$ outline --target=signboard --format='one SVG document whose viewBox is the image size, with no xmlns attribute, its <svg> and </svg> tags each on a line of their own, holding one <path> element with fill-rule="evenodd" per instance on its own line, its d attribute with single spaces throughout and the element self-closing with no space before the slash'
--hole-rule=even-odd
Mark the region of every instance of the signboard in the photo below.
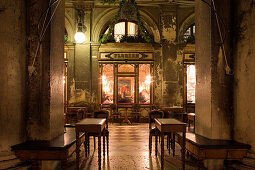
<svg viewBox="0 0 255 170">
<path fill-rule="evenodd" d="M 150 59 L 151 61 L 152 57 L 152 53 L 143 53 L 127 52 L 113 52 L 111 53 L 101 53 L 100 55 L 100 59 L 105 59 L 103 60 L 107 59 L 108 61 L 108 59 L 113 60 L 135 60 Z"/>
</svg>

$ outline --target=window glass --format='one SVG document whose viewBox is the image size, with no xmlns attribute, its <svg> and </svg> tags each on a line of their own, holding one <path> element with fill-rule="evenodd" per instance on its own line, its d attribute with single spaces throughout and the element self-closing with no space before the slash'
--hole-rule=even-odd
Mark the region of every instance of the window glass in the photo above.
<svg viewBox="0 0 255 170">
<path fill-rule="evenodd" d="M 118 72 L 134 72 L 135 71 L 134 66 L 136 65 L 132 64 L 118 64 Z"/>
<path fill-rule="evenodd" d="M 102 77 L 102 104 L 112 104 L 113 102 L 114 80 L 114 70 L 113 64 L 103 64 Z"/>
<path fill-rule="evenodd" d="M 195 103 L 195 94 L 196 78 L 195 65 L 187 65 L 187 103 Z"/>
<path fill-rule="evenodd" d="M 116 24 L 115 23 L 114 32 L 114 37 L 116 42 L 120 42 L 120 38 L 121 39 L 124 34 L 125 36 L 125 22 L 121 22 Z"/>
<path fill-rule="evenodd" d="M 150 64 L 139 64 L 139 103 L 142 104 L 150 104 L 150 91 L 151 79 L 150 68 Z"/>
<path fill-rule="evenodd" d="M 134 103 L 134 99 L 135 83 L 135 78 L 133 77 L 118 77 L 118 103 L 121 104 L 130 104 Z"/>
<path fill-rule="evenodd" d="M 137 35 L 138 33 L 138 25 L 134 23 L 130 22 L 128 22 L 128 35 L 133 36 Z"/>
</svg>

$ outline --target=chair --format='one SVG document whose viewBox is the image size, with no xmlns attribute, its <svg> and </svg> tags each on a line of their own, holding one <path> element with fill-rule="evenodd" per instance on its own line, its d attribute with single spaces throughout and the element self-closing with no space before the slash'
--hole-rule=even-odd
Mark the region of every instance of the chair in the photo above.
<svg viewBox="0 0 255 170">
<path fill-rule="evenodd" d="M 159 136 L 160 132 L 155 126 L 154 124 L 154 127 L 152 127 L 152 124 L 155 123 L 155 120 L 153 119 L 158 118 L 163 118 L 163 112 L 158 110 L 152 110 L 154 111 L 150 111 L 149 114 L 149 151 L 151 156 L 152 150 L 152 136 L 155 136 L 155 154 L 157 157 L 157 140 L 158 142 L 157 137 Z"/>
<path fill-rule="evenodd" d="M 107 145 L 107 155 L 109 152 L 109 137 L 108 122 L 108 118 L 109 112 L 106 110 L 99 110 L 94 112 L 94 118 L 106 118 L 106 127 L 104 131 L 103 131 L 101 135 L 102 137 L 104 132 L 105 133 Z M 89 140 L 90 136 L 93 136 L 94 138 L 94 149 L 95 151 L 96 147 L 95 137 L 99 137 L 98 135 L 93 133 L 90 133 L 86 135 L 86 138 L 84 144 L 85 152 L 85 156 L 89 155 L 90 149 L 90 145 Z M 105 136 L 103 139 L 103 143 L 105 143 Z M 103 145 L 103 150 L 105 150 L 105 145 Z M 98 138 L 98 140 L 102 140 L 100 139 Z M 87 140 L 87 144 L 86 146 L 86 142 Z M 105 155 L 105 151 L 103 154 Z"/>
<path fill-rule="evenodd" d="M 140 122 L 140 104 L 133 104 L 132 107 L 132 112 L 130 114 L 132 117 L 136 117 L 134 118 L 138 121 L 136 122 Z"/>
<path fill-rule="evenodd" d="M 110 115 L 112 124 L 113 122 L 113 120 L 118 119 L 119 119 L 119 120 L 121 124 L 121 118 L 120 120 L 121 116 L 121 113 L 119 112 L 118 111 L 116 104 L 111 104 L 110 107 L 111 113 L 111 117 Z"/>
<path fill-rule="evenodd" d="M 96 106 L 95 104 L 89 104 L 88 107 L 87 114 L 86 112 L 86 117 L 90 118 L 93 117 L 93 116 Z"/>
</svg>

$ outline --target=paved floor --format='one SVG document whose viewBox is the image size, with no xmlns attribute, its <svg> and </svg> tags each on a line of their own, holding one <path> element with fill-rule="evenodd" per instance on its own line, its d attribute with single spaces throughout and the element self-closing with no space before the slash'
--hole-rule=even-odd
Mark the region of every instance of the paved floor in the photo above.
<svg viewBox="0 0 255 170">
<path fill-rule="evenodd" d="M 149 145 L 148 147 L 149 135 L 148 124 L 134 124 L 130 125 L 124 124 L 125 125 L 114 124 L 110 124 L 109 129 L 110 133 L 109 142 L 109 155 L 104 158 L 102 154 L 102 169 L 107 170 L 145 170 L 149 169 L 152 170 L 156 170 L 160 169 L 160 155 L 157 157 L 155 157 L 154 139 L 153 137 L 153 149 L 152 154 L 153 155 L 149 156 Z M 98 154 L 97 150 L 94 151 L 93 143 L 93 139 L 91 136 L 90 143 L 90 155 L 88 158 L 84 158 L 84 149 L 81 153 L 82 161 L 81 169 L 88 170 L 98 170 Z M 171 154 L 170 156 L 166 150 L 165 152 L 165 170 L 176 170 L 181 169 L 181 158 L 180 147 L 176 143 L 176 156 L 173 158 Z M 75 169 L 75 153 L 72 157 L 68 162 L 69 170 Z M 186 169 L 190 170 L 197 169 L 194 162 L 187 160 L 186 165 Z"/>
</svg>

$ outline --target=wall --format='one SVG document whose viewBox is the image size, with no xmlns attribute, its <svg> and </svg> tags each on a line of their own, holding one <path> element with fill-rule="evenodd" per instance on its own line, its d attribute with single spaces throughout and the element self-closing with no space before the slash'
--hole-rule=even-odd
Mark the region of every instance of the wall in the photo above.
<svg viewBox="0 0 255 170">
<path fill-rule="evenodd" d="M 0 49 L 0 64 L 1 62 L 0 71 L 0 130 L 0 152 L 10 150 L 10 146 L 21 142 L 26 139 L 25 127 L 26 107 L 26 39 L 25 14 L 26 13 L 25 4 L 25 0 L 16 1 L 2 0 L 0 4 Z"/>
<path fill-rule="evenodd" d="M 255 153 L 255 137 L 254 133 L 255 129 L 254 123 L 255 117 L 255 107 L 254 103 L 255 99 L 255 69 L 254 65 L 255 61 L 255 36 L 254 32 L 255 28 L 255 19 L 254 21 L 255 13 L 255 5 L 253 0 L 241 1 L 243 0 L 236 0 L 233 5 L 235 8 L 233 9 L 235 14 L 234 18 L 233 29 L 235 37 L 234 42 L 234 64 L 235 62 L 234 71 L 234 106 L 234 139 L 238 141 L 250 144 L 252 147 L 252 152 Z"/>
</svg>

